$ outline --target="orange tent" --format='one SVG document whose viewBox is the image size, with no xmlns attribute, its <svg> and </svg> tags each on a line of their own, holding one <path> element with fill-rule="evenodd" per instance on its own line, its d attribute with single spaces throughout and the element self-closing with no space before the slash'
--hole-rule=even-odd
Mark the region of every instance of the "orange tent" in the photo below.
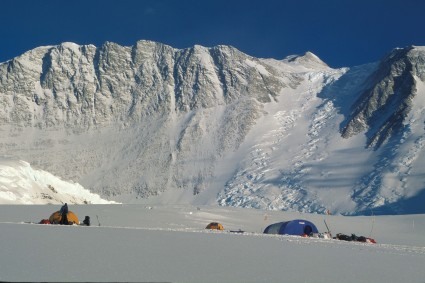
<svg viewBox="0 0 425 283">
<path fill-rule="evenodd" d="M 211 222 L 211 223 L 207 225 L 206 229 L 217 230 L 224 230 L 224 228 L 222 224 L 215 222 Z"/>
<path fill-rule="evenodd" d="M 53 224 L 60 224 L 60 222 L 62 218 L 60 211 L 56 211 L 50 216 L 49 221 Z M 70 225 L 75 224 L 80 224 L 80 223 L 76 214 L 71 211 L 68 211 L 67 216 L 68 221 Z"/>
</svg>

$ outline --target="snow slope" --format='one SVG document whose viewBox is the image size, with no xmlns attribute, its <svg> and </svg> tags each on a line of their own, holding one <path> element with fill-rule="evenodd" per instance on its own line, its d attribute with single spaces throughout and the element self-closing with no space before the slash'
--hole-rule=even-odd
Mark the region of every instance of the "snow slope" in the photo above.
<svg viewBox="0 0 425 283">
<path fill-rule="evenodd" d="M 64 181 L 57 177 L 45 171 L 33 169 L 28 162 L 2 158 L 0 160 L 0 204 L 58 204 L 62 203 L 77 204 L 87 203 L 96 204 L 100 204 L 115 203 L 115 202 L 105 200 L 85 189 L 77 183 L 72 183 Z"/>
<path fill-rule="evenodd" d="M 114 205 L 71 205 L 69 209 L 82 218 L 86 215 L 91 216 L 92 227 L 25 224 L 24 221 L 37 221 L 48 216 L 60 207 L 41 205 L 24 206 L 20 205 L 0 205 L 0 281 L 121 282 L 323 282 L 331 283 L 358 282 L 409 282 L 422 283 L 425 277 L 425 215 L 381 216 L 368 217 L 330 216 L 240 208 L 181 205 L 177 206 L 153 206 L 118 204 Z M 319 239 L 309 239 L 292 236 L 265 235 L 261 233 L 268 224 L 297 218 L 307 219 L 314 222 L 321 232 L 326 231 L 323 220 L 327 221 L 333 233 L 340 233 L 373 236 L 379 244 L 368 244 Z M 205 231 L 205 226 L 212 221 L 220 221 L 227 231 L 221 232 Z M 247 232 L 243 234 L 228 232 L 240 229 Z"/>
</svg>

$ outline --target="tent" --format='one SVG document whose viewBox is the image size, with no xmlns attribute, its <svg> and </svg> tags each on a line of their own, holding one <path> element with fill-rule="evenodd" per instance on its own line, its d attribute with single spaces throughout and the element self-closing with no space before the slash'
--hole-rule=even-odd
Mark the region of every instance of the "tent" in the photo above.
<svg viewBox="0 0 425 283">
<path fill-rule="evenodd" d="M 60 211 L 56 211 L 50 216 L 49 221 L 53 224 L 60 224 L 60 222 L 62 218 L 61 212 Z M 68 221 L 70 225 L 75 224 L 80 224 L 80 223 L 76 214 L 71 211 L 68 211 L 67 216 Z"/>
<path fill-rule="evenodd" d="M 211 222 L 211 223 L 207 225 L 206 229 L 219 230 L 224 230 L 224 228 L 222 224 L 215 222 Z"/>
<path fill-rule="evenodd" d="M 264 231 L 265 234 L 270 234 L 293 235 L 299 235 L 297 236 L 305 235 L 309 235 L 312 233 L 318 233 L 318 230 L 316 226 L 311 222 L 307 221 L 308 220 L 296 219 L 298 220 L 294 220 L 285 222 L 281 222 L 269 225 Z"/>
</svg>

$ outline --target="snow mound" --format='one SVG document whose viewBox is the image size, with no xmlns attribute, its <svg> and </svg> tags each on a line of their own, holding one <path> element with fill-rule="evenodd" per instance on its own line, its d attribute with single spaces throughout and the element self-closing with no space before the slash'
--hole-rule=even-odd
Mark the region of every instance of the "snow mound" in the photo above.
<svg viewBox="0 0 425 283">
<path fill-rule="evenodd" d="M 83 188 L 80 184 L 64 181 L 57 177 L 45 171 L 33 169 L 29 163 L 22 161 L 4 159 L 0 159 L 0 204 L 58 204 L 62 203 L 83 204 L 110 204 L 115 202 L 103 199 L 98 196 Z"/>
</svg>

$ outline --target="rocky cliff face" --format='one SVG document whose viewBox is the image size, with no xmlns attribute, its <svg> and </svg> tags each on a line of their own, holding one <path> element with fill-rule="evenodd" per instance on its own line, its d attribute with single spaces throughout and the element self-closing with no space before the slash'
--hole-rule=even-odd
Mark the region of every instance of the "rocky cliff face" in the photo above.
<svg viewBox="0 0 425 283">
<path fill-rule="evenodd" d="M 164 190 L 171 181 L 183 185 L 193 181 L 182 181 L 174 175 L 173 163 L 180 158 L 192 155 L 197 146 L 201 152 L 204 140 L 209 143 L 216 138 L 216 149 L 208 154 L 208 159 L 238 147 L 262 110 L 262 104 L 275 100 L 285 83 L 273 68 L 231 47 L 223 46 L 208 48 L 197 46 L 189 49 L 177 50 L 162 44 L 140 40 L 135 46 L 125 47 L 112 43 L 106 43 L 100 48 L 90 45 L 82 47 L 69 42 L 58 46 L 40 47 L 10 61 L 0 65 L 0 122 L 8 138 L 4 137 L 2 147 L 3 154 L 19 151 L 25 147 L 23 157 L 65 177 L 92 179 L 87 171 L 95 171 L 111 154 L 121 155 L 123 150 L 138 151 L 138 155 L 126 167 L 137 168 L 140 173 L 151 168 L 158 168 L 171 177 L 160 176 L 153 185 L 148 181 L 142 181 L 133 173 L 124 181 L 117 174 L 97 176 L 105 181 L 90 181 L 89 188 L 108 194 L 134 191 L 143 196 Z M 107 145 L 108 141 L 114 143 L 109 137 L 112 131 L 114 136 L 119 136 L 118 130 L 136 140 L 135 133 L 146 136 L 146 140 L 129 149 L 133 143 L 117 142 L 118 147 Z M 209 121 L 198 113 L 207 112 L 218 106 L 227 116 Z M 100 137 L 104 134 L 108 136 L 104 146 L 97 149 L 89 140 L 95 133 Z M 77 145 L 71 146 L 72 134 L 80 134 L 79 145 L 87 142 L 80 151 Z M 51 149 L 46 158 L 34 155 L 33 146 L 43 151 Z M 24 139 L 17 144 L 9 141 L 16 135 Z M 26 134 L 41 136 L 32 140 L 26 140 Z M 200 137 L 198 146 L 192 142 Z M 69 152 L 55 154 L 55 150 Z M 205 164 L 209 169 L 214 164 Z M 71 162 L 74 168 L 68 168 Z M 197 185 L 203 182 L 195 180 Z"/>
<path fill-rule="evenodd" d="M 271 68 L 262 64 L 259 60 L 246 55 L 231 47 L 223 46 L 208 48 L 198 46 L 183 50 L 177 50 L 165 45 L 147 41 L 139 41 L 134 47 L 125 47 L 112 43 L 106 43 L 100 48 L 91 45 L 81 46 L 68 42 L 58 46 L 37 48 L 1 65 L 0 71 L 1 83 L 0 87 L 2 111 L 0 116 L 3 124 L 9 123 L 40 128 L 60 126 L 84 129 L 117 121 L 138 122 L 145 116 L 158 113 L 185 112 L 197 109 L 229 104 L 243 96 L 249 97 L 263 103 L 268 102 L 275 98 L 284 85 Z M 255 65 L 262 66 L 264 73 L 259 72 Z"/>
<path fill-rule="evenodd" d="M 353 108 L 353 112 L 347 124 L 341 133 L 346 138 L 367 130 L 368 146 L 375 147 L 379 147 L 387 140 L 403 129 L 403 125 L 407 116 L 411 109 L 413 98 L 417 93 L 415 76 L 421 81 L 425 81 L 425 53 L 411 47 L 404 49 L 397 49 L 393 51 L 382 60 L 374 73 L 369 77 L 364 90 Z"/>
<path fill-rule="evenodd" d="M 327 209 L 337 212 L 354 213 L 373 207 L 390 206 L 406 196 L 412 197 L 425 187 L 410 173 L 421 174 L 423 124 L 423 86 L 425 79 L 425 50 L 421 46 L 394 50 L 379 63 L 350 68 L 332 69 L 309 51 L 303 56 L 291 56 L 283 60 L 257 59 L 228 46 L 205 47 L 199 46 L 181 50 L 150 41 L 139 41 L 133 46 L 127 47 L 108 42 L 100 47 L 64 43 L 58 46 L 39 47 L 0 65 L 0 154 L 24 160 L 39 168 L 80 183 L 87 189 L 113 199 L 128 201 L 155 197 L 170 202 L 218 203 L 225 205 L 321 212 Z M 395 190 L 396 183 L 387 184 L 386 180 L 407 177 L 402 184 L 403 190 Z M 404 169 L 397 165 L 406 151 L 411 155 Z M 356 160 L 356 167 L 352 168 L 352 160 Z M 344 179 L 335 177 L 344 174 Z"/>
</svg>

